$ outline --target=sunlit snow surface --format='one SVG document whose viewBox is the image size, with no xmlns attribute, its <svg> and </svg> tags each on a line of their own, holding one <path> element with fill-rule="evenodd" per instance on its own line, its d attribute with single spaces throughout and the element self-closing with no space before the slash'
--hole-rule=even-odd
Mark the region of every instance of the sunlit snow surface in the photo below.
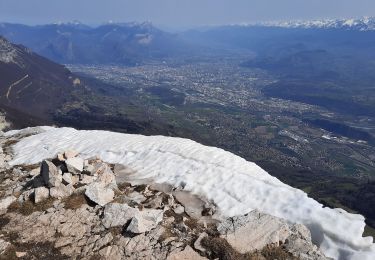
<svg viewBox="0 0 375 260">
<path fill-rule="evenodd" d="M 223 216 L 231 216 L 244 214 L 254 209 L 285 219 L 293 223 L 302 223 L 309 227 L 312 233 L 314 241 L 327 256 L 339 259 L 375 259 L 375 246 L 372 242 L 372 238 L 363 238 L 362 235 L 365 225 L 363 216 L 348 213 L 343 210 L 325 208 L 316 201 L 310 198 L 302 191 L 288 186 L 269 174 L 254 163 L 245 160 L 233 154 L 217 148 L 204 146 L 191 140 L 186 139 L 157 136 L 148 137 L 139 135 L 122 134 L 104 131 L 80 131 L 70 128 L 61 128 L 42 127 L 20 130 L 24 132 L 41 132 L 25 138 L 13 146 L 14 154 L 13 165 L 38 163 L 44 159 L 54 157 L 57 153 L 70 149 L 75 149 L 86 157 L 98 156 L 108 163 L 117 163 L 125 165 L 133 170 L 137 178 L 151 178 L 156 182 L 165 182 L 175 185 L 186 185 L 185 189 L 197 194 L 201 194 L 214 201 L 218 206 Z M 7 136 L 19 134 L 19 130 L 6 133 Z"/>
</svg>

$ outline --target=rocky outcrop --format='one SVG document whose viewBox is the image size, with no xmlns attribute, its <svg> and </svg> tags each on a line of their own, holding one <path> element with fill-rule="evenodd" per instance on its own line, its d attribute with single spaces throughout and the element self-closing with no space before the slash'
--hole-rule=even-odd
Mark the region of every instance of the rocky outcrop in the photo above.
<svg viewBox="0 0 375 260">
<path fill-rule="evenodd" d="M 245 215 L 229 218 L 219 223 L 217 229 L 220 233 L 220 237 L 224 239 L 238 252 L 242 254 L 262 250 L 264 247 L 269 245 L 276 246 L 284 245 L 288 251 L 294 256 L 300 259 L 326 259 L 312 243 L 310 231 L 304 226 L 300 224 L 292 225 L 287 223 L 285 220 L 268 215 L 255 210 Z"/>
<path fill-rule="evenodd" d="M 204 198 L 190 193 L 181 188 L 163 184 L 142 184 L 116 183 L 114 166 L 106 163 L 97 158 L 84 159 L 77 152 L 70 150 L 59 154 L 50 160 L 45 160 L 39 165 L 26 165 L 11 167 L 6 163 L 12 158 L 5 158 L 8 154 L 0 153 L 0 161 L 2 157 L 5 165 L 0 169 L 3 175 L 0 179 L 0 209 L 2 213 L 0 220 L 0 254 L 36 259 L 45 257 L 54 258 L 85 259 L 263 259 L 326 259 L 311 241 L 311 236 L 308 229 L 302 225 L 292 225 L 281 219 L 256 211 L 250 212 L 246 215 L 223 219 L 216 214 L 216 205 Z M 39 250 L 30 250 L 38 246 Z M 47 253 L 41 253 L 43 247 Z"/>
</svg>

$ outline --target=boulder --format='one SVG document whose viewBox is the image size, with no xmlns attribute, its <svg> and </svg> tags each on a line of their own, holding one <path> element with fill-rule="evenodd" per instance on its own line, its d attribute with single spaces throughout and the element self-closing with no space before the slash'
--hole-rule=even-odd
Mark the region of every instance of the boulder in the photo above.
<svg viewBox="0 0 375 260">
<path fill-rule="evenodd" d="M 101 206 L 103 206 L 112 201 L 114 197 L 114 191 L 104 186 L 102 183 L 94 182 L 87 186 L 85 193 L 86 196 L 92 201 Z"/>
<path fill-rule="evenodd" d="M 138 234 L 150 231 L 154 228 L 162 221 L 163 217 L 163 210 L 162 210 L 148 209 L 150 210 L 145 210 L 141 211 L 133 217 L 130 223 L 127 228 L 127 231 L 132 232 L 130 233 Z"/>
<path fill-rule="evenodd" d="M 39 187 L 34 190 L 34 202 L 37 203 L 38 203 L 48 198 L 49 196 L 49 189 L 45 187 Z"/>
<path fill-rule="evenodd" d="M 41 168 L 41 176 L 45 185 L 46 185 L 49 187 L 56 187 L 60 185 L 62 181 L 62 176 L 58 169 L 52 162 L 44 160 L 42 163 Z"/>
<path fill-rule="evenodd" d="M 106 206 L 104 210 L 104 216 L 102 220 L 103 225 L 107 228 L 119 226 L 123 226 L 124 225 L 135 216 L 139 214 L 139 210 L 135 208 L 130 207 L 126 204 L 115 203 L 111 203 L 107 205 Z"/>
<path fill-rule="evenodd" d="M 67 197 L 71 195 L 72 195 L 75 190 L 75 188 L 71 185 L 73 184 L 65 185 L 61 184 L 63 185 L 57 186 L 59 187 L 54 187 L 50 189 L 50 196 L 54 198 L 59 199 Z"/>
<path fill-rule="evenodd" d="M 263 214 L 255 210 L 245 215 L 229 218 L 218 224 L 217 229 L 221 235 L 222 238 L 226 239 L 229 244 L 238 252 L 243 254 L 263 249 L 266 245 L 274 245 L 278 246 L 280 242 L 284 243 L 291 233 L 289 225 L 283 220 L 267 214 Z"/>
<path fill-rule="evenodd" d="M 10 205 L 17 200 L 17 198 L 13 196 L 9 196 L 7 197 L 6 197 L 0 200 L 0 214 L 2 214 L 6 213 L 7 210 Z"/>
<path fill-rule="evenodd" d="M 79 174 L 83 171 L 83 167 L 84 161 L 82 158 L 78 157 L 74 157 L 66 160 L 65 163 L 69 172 L 73 174 Z"/>
</svg>

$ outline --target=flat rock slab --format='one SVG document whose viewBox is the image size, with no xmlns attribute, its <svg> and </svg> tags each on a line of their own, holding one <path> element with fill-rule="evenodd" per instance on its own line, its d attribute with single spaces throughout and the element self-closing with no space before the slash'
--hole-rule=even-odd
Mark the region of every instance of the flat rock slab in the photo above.
<svg viewBox="0 0 375 260">
<path fill-rule="evenodd" d="M 186 191 L 175 191 L 172 193 L 176 200 L 184 206 L 185 211 L 189 216 L 194 218 L 199 219 L 202 217 L 202 211 L 204 210 L 205 202 L 198 197 Z"/>
<path fill-rule="evenodd" d="M 255 251 L 256 250 L 260 250 L 268 245 L 279 245 L 279 241 L 284 242 L 290 236 L 292 232 L 288 224 L 284 220 L 256 211 L 252 211 L 246 215 L 229 218 L 219 224 L 217 228 L 220 233 L 222 238 L 226 239 L 229 244 L 237 251 L 242 254 Z"/>
</svg>

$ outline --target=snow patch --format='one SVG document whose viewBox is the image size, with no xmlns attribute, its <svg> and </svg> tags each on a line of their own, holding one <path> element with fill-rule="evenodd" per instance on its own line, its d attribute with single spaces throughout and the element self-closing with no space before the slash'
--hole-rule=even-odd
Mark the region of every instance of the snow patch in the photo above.
<svg viewBox="0 0 375 260">
<path fill-rule="evenodd" d="M 177 186 L 184 182 L 185 189 L 205 196 L 216 203 L 222 215 L 226 217 L 245 214 L 255 209 L 260 211 L 292 222 L 305 224 L 312 232 L 313 240 L 327 256 L 337 259 L 375 259 L 375 246 L 370 237 L 362 238 L 365 225 L 364 216 L 348 213 L 341 209 L 333 209 L 325 208 L 302 191 L 288 186 L 269 174 L 254 163 L 245 160 L 233 154 L 218 148 L 208 147 L 187 139 L 158 136 L 147 136 L 125 134 L 103 131 L 80 131 L 70 128 L 61 128 L 43 127 L 41 128 L 28 128 L 22 132 L 38 134 L 26 137 L 13 146 L 14 154 L 12 165 L 38 163 L 44 159 L 52 157 L 65 150 L 73 149 L 79 152 L 86 158 L 97 155 L 107 162 L 123 164 L 134 171 L 134 177 L 141 179 L 152 179 L 156 182 L 161 183 L 165 182 Z M 21 131 L 14 131 L 6 133 L 7 136 L 21 135 Z"/>
</svg>

